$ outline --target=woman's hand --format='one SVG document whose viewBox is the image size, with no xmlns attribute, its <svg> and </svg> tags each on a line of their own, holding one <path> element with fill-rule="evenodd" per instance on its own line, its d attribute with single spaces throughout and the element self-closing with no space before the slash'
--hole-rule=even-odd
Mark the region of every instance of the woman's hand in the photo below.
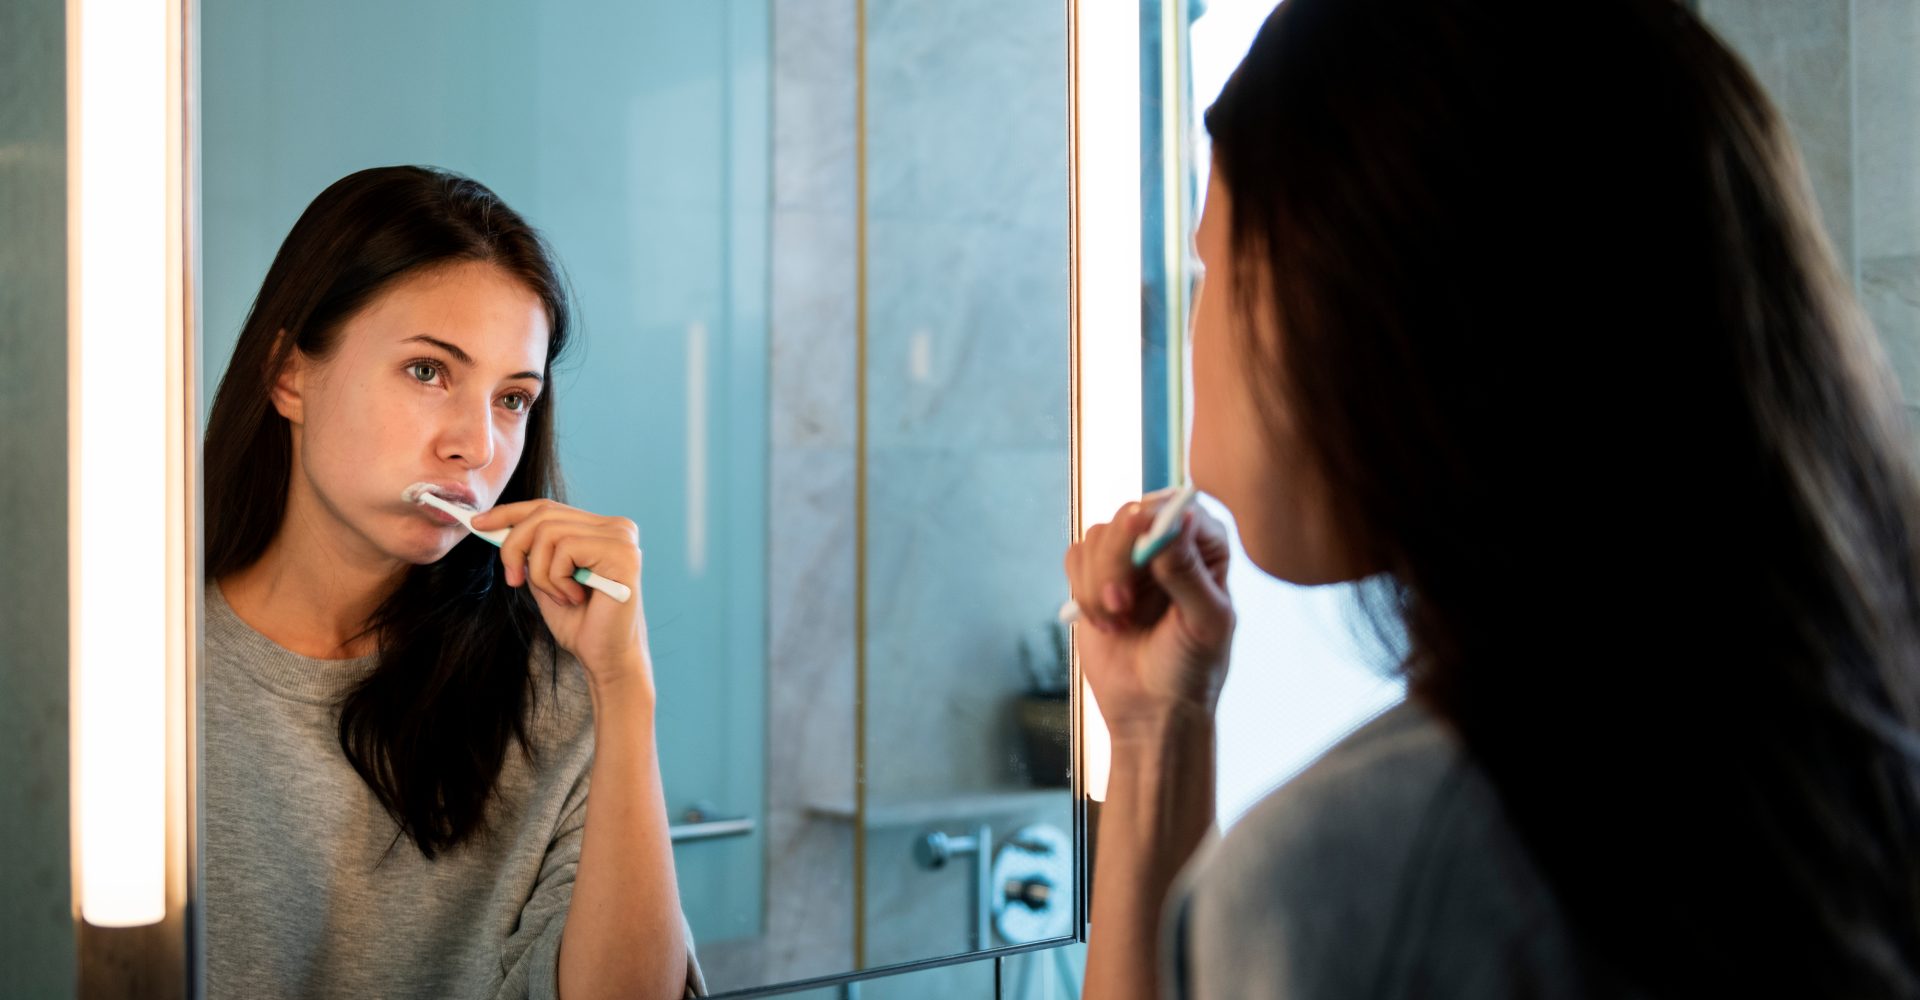
<svg viewBox="0 0 1920 1000">
<path fill-rule="evenodd" d="M 627 518 L 601 516 L 544 498 L 500 505 L 473 517 L 475 529 L 513 529 L 499 549 L 508 586 L 530 585 L 540 611 L 559 645 L 582 661 L 596 687 L 637 682 L 650 694 L 653 686 L 641 597 L 641 559 L 637 525 Z M 634 596 L 624 604 L 580 584 L 571 577 L 580 566 L 630 587 Z"/>
<path fill-rule="evenodd" d="M 1135 501 L 1120 508 L 1112 521 L 1094 526 L 1066 552 L 1065 565 L 1072 595 L 1082 610 L 1079 632 L 1083 669 L 1114 740 L 1148 738 L 1173 716 L 1199 710 L 1210 720 L 1225 680 L 1235 617 L 1226 588 L 1229 549 L 1223 525 L 1196 505 L 1184 515 L 1179 536 L 1143 569 L 1132 566 L 1131 553 L 1135 540 L 1150 528 L 1155 508 Z"/>
</svg>

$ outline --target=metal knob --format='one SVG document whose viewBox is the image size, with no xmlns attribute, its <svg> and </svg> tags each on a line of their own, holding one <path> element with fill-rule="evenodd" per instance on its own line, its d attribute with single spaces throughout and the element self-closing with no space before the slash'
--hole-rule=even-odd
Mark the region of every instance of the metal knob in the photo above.
<svg viewBox="0 0 1920 1000">
<path fill-rule="evenodd" d="M 1019 903 L 1036 910 L 1044 909 L 1050 902 L 1053 886 L 1044 879 L 1009 880 L 1004 886 L 1005 899 L 1010 903 Z"/>
</svg>

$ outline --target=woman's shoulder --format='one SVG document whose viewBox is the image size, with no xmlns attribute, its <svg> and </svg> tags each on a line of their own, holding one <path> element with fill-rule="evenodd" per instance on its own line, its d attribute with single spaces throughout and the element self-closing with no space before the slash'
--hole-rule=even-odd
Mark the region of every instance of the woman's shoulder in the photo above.
<svg viewBox="0 0 1920 1000">
<path fill-rule="evenodd" d="M 1554 899 L 1507 820 L 1494 787 L 1444 724 L 1410 700 L 1389 709 L 1360 727 L 1252 809 L 1228 834 L 1199 853 L 1183 874 L 1168 908 L 1169 975 L 1175 979 L 1174 996 L 1374 995 L 1414 984 L 1435 995 L 1495 997 L 1527 992 L 1520 984 L 1536 975 L 1576 996 L 1578 982 L 1591 980 Z"/>
<path fill-rule="evenodd" d="M 1339 853 L 1390 851 L 1411 833 L 1408 822 L 1425 809 L 1450 778 L 1458 782 L 1466 762 L 1454 738 L 1437 719 L 1415 702 L 1404 699 L 1362 724 L 1250 809 L 1220 846 L 1220 862 L 1270 870 L 1327 850 Z"/>
<path fill-rule="evenodd" d="M 1247 812 L 1223 838 L 1209 845 L 1190 867 L 1191 890 L 1205 906 L 1268 920 L 1292 918 L 1292 909 L 1310 901 L 1317 924 L 1336 916 L 1357 920 L 1380 899 L 1412 849 L 1424 815 L 1444 788 L 1461 778 L 1462 755 L 1438 722 L 1411 701 L 1398 703 L 1353 731 Z"/>
</svg>

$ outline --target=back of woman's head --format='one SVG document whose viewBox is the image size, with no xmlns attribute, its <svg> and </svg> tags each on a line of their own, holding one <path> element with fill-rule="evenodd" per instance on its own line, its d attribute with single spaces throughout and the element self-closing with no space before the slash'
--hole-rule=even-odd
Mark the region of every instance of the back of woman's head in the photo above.
<svg viewBox="0 0 1920 1000">
<path fill-rule="evenodd" d="M 296 349 L 316 363 L 335 354 L 344 323 L 402 280 L 450 265 L 480 261 L 498 268 L 539 296 L 548 318 L 547 365 L 551 366 L 568 344 L 570 308 L 559 268 L 540 234 L 483 184 L 448 171 L 411 166 L 364 169 L 334 182 L 307 207 L 280 247 L 243 326 L 212 406 L 205 438 L 206 576 L 216 580 L 258 561 L 280 529 L 286 510 L 293 457 L 291 424 L 271 405 L 270 388 Z M 380 666 L 342 703 L 339 730 L 342 749 L 399 825 L 427 857 L 457 845 L 485 828 L 485 808 L 511 739 L 529 750 L 524 719 L 532 702 L 528 653 L 543 639 L 551 662 L 555 654 L 537 606 L 525 592 L 496 581 L 494 549 L 469 537 L 436 563 L 414 566 L 366 626 L 378 639 Z M 501 503 L 561 495 L 553 427 L 554 399 L 550 378 L 539 405 L 529 412 L 521 458 L 497 500 Z"/>
<path fill-rule="evenodd" d="M 1206 118 L 1232 209 L 1230 230 L 1243 314 L 1266 308 L 1273 322 L 1242 322 L 1255 390 L 1272 427 L 1298 425 L 1342 512 L 1341 543 L 1363 565 L 1384 569 L 1411 649 L 1405 665 L 1413 691 L 1460 731 L 1573 920 L 1605 960 L 1660 994 L 1759 989 L 1834 995 L 1920 994 L 1920 598 L 1916 484 L 1898 392 L 1821 233 L 1803 169 L 1780 118 L 1750 74 L 1692 15 L 1671 0 L 1286 0 Z"/>
</svg>

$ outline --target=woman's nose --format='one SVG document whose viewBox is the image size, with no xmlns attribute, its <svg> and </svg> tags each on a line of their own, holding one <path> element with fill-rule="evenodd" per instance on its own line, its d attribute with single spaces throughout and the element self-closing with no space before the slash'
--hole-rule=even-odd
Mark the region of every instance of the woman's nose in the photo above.
<svg viewBox="0 0 1920 1000">
<path fill-rule="evenodd" d="M 452 408 L 448 426 L 443 428 L 441 450 L 443 459 L 459 462 L 470 468 L 484 468 L 494 459 L 491 402 L 484 398 L 476 402 L 463 402 Z"/>
</svg>

